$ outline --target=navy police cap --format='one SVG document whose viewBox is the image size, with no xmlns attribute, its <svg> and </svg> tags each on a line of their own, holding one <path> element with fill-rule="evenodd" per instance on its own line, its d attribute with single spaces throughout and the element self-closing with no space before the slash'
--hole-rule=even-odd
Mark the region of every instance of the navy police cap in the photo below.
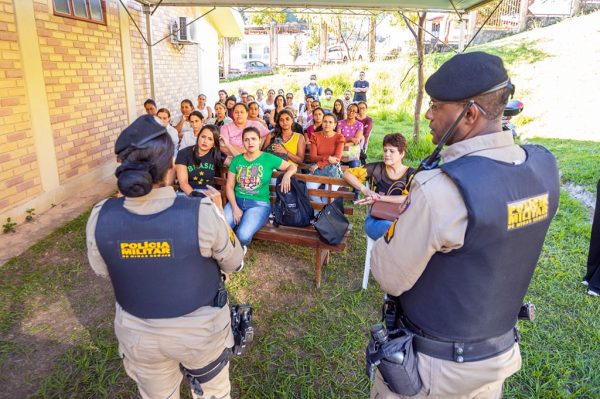
<svg viewBox="0 0 600 399">
<path fill-rule="evenodd" d="M 130 147 L 135 148 L 144 148 L 144 145 L 151 140 L 163 134 L 167 134 L 167 130 L 154 115 L 147 114 L 138 118 L 121 132 L 115 143 L 115 154 L 119 154 L 124 150 Z"/>
<path fill-rule="evenodd" d="M 507 72 L 500 57 L 482 52 L 470 52 L 455 55 L 447 61 L 434 73 L 430 76 L 425 85 L 425 89 L 430 97 L 442 101 L 458 101 L 467 99 L 503 88 L 510 84 Z"/>
</svg>

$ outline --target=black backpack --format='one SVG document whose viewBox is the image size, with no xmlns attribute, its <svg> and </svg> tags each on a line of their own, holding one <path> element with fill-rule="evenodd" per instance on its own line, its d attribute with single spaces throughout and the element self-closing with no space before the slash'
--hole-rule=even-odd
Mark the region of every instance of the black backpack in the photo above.
<svg viewBox="0 0 600 399">
<path fill-rule="evenodd" d="M 290 190 L 284 194 L 281 190 L 280 186 L 283 175 L 279 175 L 276 181 L 276 201 L 274 205 L 274 226 L 282 225 L 287 226 L 304 227 L 310 225 L 314 215 L 313 209 L 310 204 L 310 200 L 305 182 L 292 178 Z"/>
</svg>

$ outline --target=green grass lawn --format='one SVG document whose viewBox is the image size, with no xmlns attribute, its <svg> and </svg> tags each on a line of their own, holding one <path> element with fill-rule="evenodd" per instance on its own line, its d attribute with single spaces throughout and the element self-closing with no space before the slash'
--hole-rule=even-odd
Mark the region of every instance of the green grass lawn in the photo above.
<svg viewBox="0 0 600 399">
<path fill-rule="evenodd" d="M 364 350 L 369 325 L 377 321 L 382 293 L 375 281 L 371 280 L 367 292 L 360 289 L 366 243 L 362 228 L 364 209 L 357 209 L 352 221 L 351 245 L 345 252 L 332 254 L 330 264 L 324 268 L 321 290 L 314 287 L 313 254 L 303 248 L 263 242 L 253 242 L 246 269 L 235 276 L 229 287 L 234 302 L 250 302 L 255 307 L 256 340 L 246 355 L 232 360 L 231 376 L 235 398 L 356 398 L 368 396 L 369 383 L 364 374 Z M 124 373 L 112 328 L 113 298 L 109 283 L 92 274 L 85 256 L 85 230 L 87 213 L 62 227 L 17 258 L 4 265 L 0 289 L 0 385 L 6 386 L 11 378 L 21 378 L 24 384 L 30 384 L 33 397 L 62 398 L 129 398 L 135 396 L 136 388 Z M 520 322 L 523 369 L 507 382 L 505 398 L 600 398 L 600 375 L 598 367 L 600 356 L 600 308 L 597 298 L 588 297 L 580 282 L 583 276 L 590 231 L 589 215 L 582 205 L 563 192 L 559 212 L 553 222 L 527 298 L 537 305 L 537 316 L 535 322 Z M 567 147 L 560 147 L 561 143 L 543 142 L 550 147 L 558 145 L 561 151 L 556 151 L 561 167 L 570 169 L 574 159 L 583 159 L 579 170 L 597 169 L 593 158 L 580 155 L 591 151 L 588 143 L 569 142 Z M 374 134 L 370 154 L 375 160 L 384 131 L 410 129 L 410 123 L 389 117 Z M 574 183 L 587 185 L 587 175 L 581 172 L 562 170 Z M 30 363 L 38 373 L 21 373 L 19 367 Z M 413 165 L 423 157 L 419 150 L 406 161 Z M 424 138 L 423 149 L 432 145 Z M 184 397 L 189 397 L 188 389 L 183 389 Z"/>
<path fill-rule="evenodd" d="M 531 138 L 531 142 L 545 146 L 556 156 L 561 173 L 561 179 L 563 183 L 570 182 L 582 186 L 591 193 L 595 194 L 597 183 L 600 178 L 600 168 L 598 164 L 600 160 L 600 143 L 596 142 L 543 138 Z"/>
</svg>

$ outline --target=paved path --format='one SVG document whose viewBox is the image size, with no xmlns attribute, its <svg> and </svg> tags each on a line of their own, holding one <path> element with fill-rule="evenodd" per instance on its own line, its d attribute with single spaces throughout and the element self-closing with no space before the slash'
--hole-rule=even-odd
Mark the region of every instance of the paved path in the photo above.
<svg viewBox="0 0 600 399">
<path fill-rule="evenodd" d="M 110 195 L 116 191 L 116 180 L 113 176 L 109 176 L 88 189 L 59 204 L 40 215 L 36 215 L 32 222 L 19 224 L 16 228 L 16 233 L 1 234 L 0 239 L 0 265 L 4 265 L 9 260 L 13 257 L 17 256 L 26 251 L 29 247 L 49 234 L 62 225 L 76 218 L 94 204 L 104 198 Z"/>
</svg>

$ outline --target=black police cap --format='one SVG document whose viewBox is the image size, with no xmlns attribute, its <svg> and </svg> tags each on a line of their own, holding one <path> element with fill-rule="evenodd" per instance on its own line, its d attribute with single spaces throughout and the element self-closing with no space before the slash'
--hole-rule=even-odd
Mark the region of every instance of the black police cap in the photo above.
<svg viewBox="0 0 600 399">
<path fill-rule="evenodd" d="M 455 55 L 443 64 L 435 73 L 430 76 L 425 85 L 425 90 L 431 98 L 443 101 L 457 101 L 469 99 L 475 96 L 500 89 L 509 85 L 510 81 L 508 75 L 501 58 L 484 52 L 470 52 Z"/>
<path fill-rule="evenodd" d="M 124 150 L 130 147 L 135 148 L 144 148 L 144 145 L 151 140 L 157 137 L 168 133 L 166 129 L 154 115 L 147 114 L 140 117 L 122 131 L 115 143 L 115 154 L 119 154 Z"/>
</svg>

